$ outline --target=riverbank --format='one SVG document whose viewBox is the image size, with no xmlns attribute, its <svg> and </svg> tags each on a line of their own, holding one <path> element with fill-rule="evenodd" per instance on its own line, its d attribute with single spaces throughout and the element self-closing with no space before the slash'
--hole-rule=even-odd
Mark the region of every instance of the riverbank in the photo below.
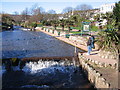
<svg viewBox="0 0 120 90">
<path fill-rule="evenodd" d="M 40 31 L 52 36 L 71 45 L 75 46 L 85 51 L 85 53 L 82 53 L 82 54 L 78 52 L 80 56 L 81 54 L 83 58 L 84 57 L 87 61 L 90 61 L 86 63 L 89 64 L 95 69 L 95 70 L 101 74 L 101 75 L 109 85 L 107 86 L 110 88 L 118 88 L 118 71 L 116 70 L 117 68 L 117 60 L 111 59 L 104 59 L 100 57 L 99 57 L 98 53 L 100 52 L 96 49 L 94 49 L 91 54 L 92 55 L 86 55 L 87 47 L 84 45 L 79 44 L 70 40 L 67 38 L 60 36 L 56 34 L 51 33 L 44 30 L 41 30 L 41 28 L 37 28 L 37 31 Z M 81 60 L 83 59 L 79 58 L 81 62 Z"/>
</svg>

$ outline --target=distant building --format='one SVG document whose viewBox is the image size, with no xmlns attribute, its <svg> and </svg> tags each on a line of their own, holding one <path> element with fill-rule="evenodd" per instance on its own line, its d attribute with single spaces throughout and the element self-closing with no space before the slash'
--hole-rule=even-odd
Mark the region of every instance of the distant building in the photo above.
<svg viewBox="0 0 120 90">
<path fill-rule="evenodd" d="M 64 14 L 59 14 L 58 19 L 60 20 L 64 19 L 68 19 L 66 16 L 68 15 Z"/>
<path fill-rule="evenodd" d="M 115 3 L 110 3 L 112 4 L 105 4 L 100 6 L 100 13 L 106 14 L 104 13 L 108 12 L 112 12 L 114 7 L 115 7 Z"/>
</svg>

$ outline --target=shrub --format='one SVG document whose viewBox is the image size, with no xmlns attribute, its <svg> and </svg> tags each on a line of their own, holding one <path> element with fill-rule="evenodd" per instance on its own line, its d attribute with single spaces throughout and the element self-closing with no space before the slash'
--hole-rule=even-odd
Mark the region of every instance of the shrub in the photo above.
<svg viewBox="0 0 120 90">
<path fill-rule="evenodd" d="M 96 26 L 91 26 L 91 31 L 98 31 L 100 29 Z"/>
<path fill-rule="evenodd" d="M 108 51 L 115 49 L 119 49 L 117 47 L 120 43 L 120 35 L 113 29 L 109 30 L 103 31 L 100 31 L 98 34 L 97 43 L 100 49 L 105 50 L 110 50 Z"/>
</svg>

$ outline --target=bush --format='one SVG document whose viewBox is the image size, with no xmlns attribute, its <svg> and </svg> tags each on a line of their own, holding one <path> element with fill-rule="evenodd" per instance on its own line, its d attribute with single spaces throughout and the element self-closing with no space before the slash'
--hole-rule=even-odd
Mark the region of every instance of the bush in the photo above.
<svg viewBox="0 0 120 90">
<path fill-rule="evenodd" d="M 100 31 L 98 34 L 98 39 L 97 37 L 98 42 L 97 40 L 98 45 L 100 48 L 101 49 L 106 49 L 110 50 L 111 49 L 116 48 L 116 46 L 120 44 L 120 40 L 119 35 L 116 31 L 112 29 L 113 30 Z"/>
<path fill-rule="evenodd" d="M 91 26 L 91 31 L 98 31 L 100 29 L 96 26 Z"/>
<path fill-rule="evenodd" d="M 30 25 L 30 26 L 35 28 L 36 26 L 37 28 L 37 24 L 34 22 L 33 21 Z"/>
<path fill-rule="evenodd" d="M 36 25 L 38 26 L 36 27 L 40 27 L 44 26 L 40 23 Z"/>
<path fill-rule="evenodd" d="M 12 24 L 2 23 L 2 30 L 8 30 L 13 29 L 13 25 Z"/>
</svg>

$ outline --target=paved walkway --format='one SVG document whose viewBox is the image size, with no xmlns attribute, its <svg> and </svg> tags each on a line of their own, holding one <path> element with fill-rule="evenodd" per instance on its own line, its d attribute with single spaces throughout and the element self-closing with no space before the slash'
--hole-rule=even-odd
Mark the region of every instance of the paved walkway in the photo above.
<svg viewBox="0 0 120 90">
<path fill-rule="evenodd" d="M 95 60 L 99 62 L 113 65 L 118 62 L 116 61 L 118 60 L 110 59 L 104 59 L 98 56 L 99 51 L 95 49 L 93 49 L 93 52 L 92 50 L 91 55 L 86 55 L 87 49 L 87 46 L 82 45 L 78 44 L 77 43 L 72 41 L 67 38 L 57 36 L 49 32 L 45 32 L 44 30 L 39 30 L 49 35 L 54 36 L 54 37 L 67 43 L 77 47 L 85 51 L 86 51 L 84 54 L 83 52 L 83 56 L 84 56 L 89 59 Z M 98 70 L 103 76 L 111 85 L 113 88 L 118 87 L 118 72 L 116 70 L 109 68 L 105 68 L 101 67 L 103 68 L 96 68 L 96 70 Z"/>
</svg>

